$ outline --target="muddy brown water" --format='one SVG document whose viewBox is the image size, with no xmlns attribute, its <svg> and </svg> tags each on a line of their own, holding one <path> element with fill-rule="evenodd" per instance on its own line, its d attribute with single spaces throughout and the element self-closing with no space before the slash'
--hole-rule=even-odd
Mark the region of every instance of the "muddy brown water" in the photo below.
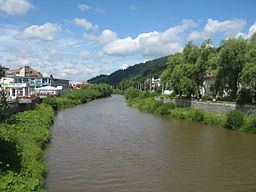
<svg viewBox="0 0 256 192">
<path fill-rule="evenodd" d="M 46 182 L 46 189 L 51 192 L 175 192 L 256 192 L 256 135 L 243 134 L 217 127 L 209 127 L 204 125 L 182 120 L 167 120 L 158 116 L 140 112 L 136 109 L 127 106 L 122 96 L 113 95 L 112 97 L 98 100 L 59 112 L 52 127 L 53 137 L 46 151 L 46 159 L 49 169 Z"/>
</svg>

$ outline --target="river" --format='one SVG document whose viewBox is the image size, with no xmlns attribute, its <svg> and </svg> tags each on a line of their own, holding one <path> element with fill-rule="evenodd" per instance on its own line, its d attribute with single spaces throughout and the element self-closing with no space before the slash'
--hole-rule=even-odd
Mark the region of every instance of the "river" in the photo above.
<svg viewBox="0 0 256 192">
<path fill-rule="evenodd" d="M 136 109 L 127 106 L 122 96 L 113 95 L 112 97 L 98 100 L 59 112 L 52 127 L 53 137 L 46 151 L 45 156 L 49 169 L 46 181 L 46 187 L 49 192 L 171 192 L 252 192 L 256 192 L 256 135 L 243 134 L 217 127 L 209 127 L 204 125 L 182 120 L 169 120 L 150 114 L 140 112 Z"/>
</svg>

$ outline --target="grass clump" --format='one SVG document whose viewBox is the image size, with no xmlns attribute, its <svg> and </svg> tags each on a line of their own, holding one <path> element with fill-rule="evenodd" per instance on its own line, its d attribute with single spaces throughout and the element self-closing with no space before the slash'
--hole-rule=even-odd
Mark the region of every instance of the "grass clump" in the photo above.
<svg viewBox="0 0 256 192">
<path fill-rule="evenodd" d="M 227 114 L 227 118 L 225 124 L 225 128 L 231 129 L 233 130 L 237 130 L 241 128 L 244 123 L 244 115 L 241 111 L 235 110 L 232 111 Z"/>
</svg>

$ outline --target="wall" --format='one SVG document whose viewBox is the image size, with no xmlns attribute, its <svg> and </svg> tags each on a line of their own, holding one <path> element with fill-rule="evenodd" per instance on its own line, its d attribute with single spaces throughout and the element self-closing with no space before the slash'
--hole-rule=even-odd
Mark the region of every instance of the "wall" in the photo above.
<svg viewBox="0 0 256 192">
<path fill-rule="evenodd" d="M 39 98 L 32 100 L 32 102 L 30 103 L 21 103 L 23 104 L 16 102 L 11 102 L 8 104 L 9 106 L 7 114 L 10 115 L 15 114 L 19 112 L 22 112 L 26 110 L 33 109 L 36 105 L 37 104 L 41 102 L 40 98 Z M 0 113 L 0 120 L 4 119 L 3 118 Z"/>
<path fill-rule="evenodd" d="M 169 102 L 174 103 L 180 106 L 187 107 L 189 107 L 197 109 L 201 109 L 205 111 L 212 112 L 216 113 L 223 114 L 236 109 L 243 111 L 245 114 L 249 115 L 256 114 L 256 106 L 254 105 L 239 105 L 235 103 L 218 102 L 206 101 L 193 101 L 182 99 L 173 99 L 160 97 L 156 97 L 155 99 L 162 102 L 167 103 Z"/>
</svg>

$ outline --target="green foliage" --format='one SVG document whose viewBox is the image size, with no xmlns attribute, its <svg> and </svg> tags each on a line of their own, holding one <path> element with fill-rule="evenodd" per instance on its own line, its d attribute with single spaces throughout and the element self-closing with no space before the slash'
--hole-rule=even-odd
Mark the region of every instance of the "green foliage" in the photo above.
<svg viewBox="0 0 256 192">
<path fill-rule="evenodd" d="M 44 98 L 43 103 L 50 105 L 53 109 L 57 111 L 62 109 L 71 107 L 82 103 L 86 103 L 94 99 L 104 97 L 110 96 L 112 92 L 112 90 L 110 86 L 105 84 L 97 84 L 99 85 L 95 85 L 82 89 L 64 93 L 57 97 L 56 96 Z"/>
<path fill-rule="evenodd" d="M 42 148 L 46 142 L 50 139 L 51 133 L 48 128 L 49 128 L 53 121 L 54 116 L 54 112 L 51 107 L 43 104 L 37 106 L 34 110 L 27 111 L 14 115 L 15 120 L 16 118 L 15 124 L 0 124 L 0 139 L 6 141 L 10 142 L 15 143 L 19 154 L 21 159 L 21 170 L 17 173 L 12 171 L 4 172 L 0 172 L 0 191 L 4 192 L 27 191 L 42 191 L 43 183 L 44 180 L 43 177 L 46 172 L 46 167 L 43 162 L 43 153 Z"/>
<path fill-rule="evenodd" d="M 125 90 L 124 95 L 125 93 L 125 97 L 127 100 L 139 97 L 141 97 L 143 94 L 140 90 L 132 88 L 128 88 L 130 89 Z"/>
<path fill-rule="evenodd" d="M 9 107 L 7 102 L 6 93 L 2 90 L 0 90 L 0 120 L 2 120 L 6 118 L 9 114 L 8 113 L 8 107 Z"/>
<path fill-rule="evenodd" d="M 202 97 L 202 101 L 212 101 L 212 97 L 205 95 Z"/>
<path fill-rule="evenodd" d="M 242 78 L 241 76 L 242 82 L 242 83 L 246 88 L 250 90 L 250 95 L 253 99 L 254 98 L 256 97 L 256 58 L 254 62 L 255 63 L 247 63 L 244 68 L 242 72 Z M 255 53 L 256 55 L 256 52 Z"/>
<path fill-rule="evenodd" d="M 161 115 L 166 116 L 170 114 L 171 110 L 175 108 L 176 106 L 175 104 L 171 103 L 165 103 L 164 105 L 162 102 L 160 106 L 159 104 L 159 106 L 155 111 L 155 113 Z"/>
<path fill-rule="evenodd" d="M 239 90 L 239 95 L 236 102 L 239 104 L 245 104 L 250 103 L 252 102 L 251 91 L 251 90 L 243 88 L 240 92 Z"/>
<path fill-rule="evenodd" d="M 227 114 L 227 118 L 225 123 L 225 127 L 229 129 L 238 130 L 244 123 L 244 115 L 241 111 L 235 110 L 232 111 Z"/>
<path fill-rule="evenodd" d="M 201 110 L 197 109 L 180 107 L 172 103 L 163 103 L 155 100 L 151 94 L 139 91 L 140 90 L 132 89 L 133 88 L 126 90 L 126 97 L 127 101 L 130 106 L 135 107 L 144 112 L 149 112 L 155 114 L 161 115 L 166 117 L 190 120 L 195 122 L 199 122 L 208 125 L 214 125 L 223 126 L 226 128 L 240 131 L 250 133 L 256 133 L 256 116 L 251 117 L 246 116 L 240 111 L 236 110 L 229 112 L 226 116 L 208 112 Z"/>
<path fill-rule="evenodd" d="M 194 117 L 192 119 L 193 121 L 198 122 L 203 122 L 205 117 L 205 112 L 201 110 L 198 110 L 198 109 L 194 111 Z"/>
<path fill-rule="evenodd" d="M 106 83 L 115 86 L 115 88 L 118 88 L 123 90 L 127 88 L 132 87 L 137 88 L 139 84 L 145 81 L 148 77 L 152 77 L 155 76 L 159 77 L 162 72 L 166 67 L 166 62 L 168 57 L 160 57 L 162 58 L 155 59 L 151 61 L 148 61 L 144 63 L 136 64 L 127 68 L 123 70 L 121 69 L 112 73 L 109 75 L 101 75 L 88 80 L 88 82 L 93 83 Z"/>
<path fill-rule="evenodd" d="M 254 133 L 255 135 L 256 131 L 256 116 L 253 116 L 249 117 L 246 124 L 242 129 L 242 131 L 249 133 Z"/>
<path fill-rule="evenodd" d="M 196 122 L 200 122 L 209 125 L 223 125 L 225 121 L 225 117 L 222 116 L 217 114 L 211 113 L 196 109 L 188 108 L 182 108 L 172 103 L 164 103 L 157 101 L 149 94 L 144 94 L 144 93 L 137 90 L 131 89 L 127 90 L 126 91 L 126 97 L 127 101 L 130 106 L 135 107 L 144 112 L 148 112 L 168 117 L 172 117 L 182 119 L 191 120 Z"/>
<path fill-rule="evenodd" d="M 113 94 L 124 95 L 124 90 L 118 89 L 113 89 Z"/>
<path fill-rule="evenodd" d="M 248 41 L 242 38 L 230 38 L 230 39 L 223 41 L 219 52 L 218 70 L 215 83 L 216 92 L 222 95 L 224 90 L 228 92 L 232 98 L 236 98 L 238 89 L 239 82 L 240 84 L 241 73 L 246 62 L 246 53 L 248 50 Z"/>
</svg>

